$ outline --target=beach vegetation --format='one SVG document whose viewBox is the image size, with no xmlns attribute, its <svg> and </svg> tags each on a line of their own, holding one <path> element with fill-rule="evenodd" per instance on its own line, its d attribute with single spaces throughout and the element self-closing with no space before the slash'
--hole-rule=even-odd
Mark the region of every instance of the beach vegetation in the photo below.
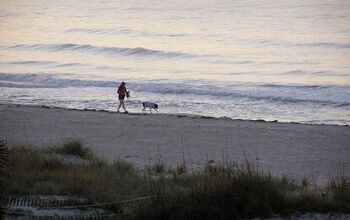
<svg viewBox="0 0 350 220">
<path fill-rule="evenodd" d="M 0 139 L 0 169 L 4 167 L 6 164 L 8 153 L 8 149 L 7 149 L 5 141 Z"/>
<path fill-rule="evenodd" d="M 4 169 L 6 165 L 8 157 L 8 150 L 6 144 L 4 140 L 0 139 L 0 197 L 3 193 L 4 195 L 4 187 L 5 189 L 4 180 Z M 1 199 L 0 200 L 0 219 L 4 219 L 2 217 L 4 213 L 2 207 L 3 207 L 7 204 L 4 203 L 6 202 Z"/>
<path fill-rule="evenodd" d="M 65 155 L 72 155 L 77 156 L 83 158 L 88 158 L 92 156 L 91 150 L 89 148 L 83 147 L 83 143 L 81 140 L 73 139 L 67 139 L 63 144 L 63 146 L 54 147 L 48 148 L 54 152 Z"/>
<path fill-rule="evenodd" d="M 136 195 L 142 195 L 148 192 L 147 187 L 148 183 L 142 176 L 138 175 L 136 169 L 131 165 L 125 162 L 120 161 L 110 164 L 103 160 L 93 157 L 90 158 L 83 163 L 73 160 L 66 161 L 54 152 L 58 149 L 61 153 L 65 149 L 63 145 L 61 150 L 56 147 L 54 150 L 46 148 L 41 149 L 37 148 L 19 147 L 9 149 L 8 163 L 4 170 L 4 174 L 5 178 L 3 180 L 5 193 L 12 195 L 59 195 L 76 196 L 85 198 L 92 202 L 107 202 L 122 198 L 127 198 Z M 84 148 L 83 152 L 88 152 Z"/>
<path fill-rule="evenodd" d="M 346 176 L 345 177 L 344 171 L 345 167 L 343 165 L 341 169 L 341 174 L 333 178 L 331 182 L 329 188 L 330 193 L 331 191 L 332 200 L 333 200 L 335 204 L 334 204 L 340 211 L 349 212 L 350 212 L 350 178 Z"/>
<path fill-rule="evenodd" d="M 259 170 L 257 165 L 247 159 L 242 163 L 226 163 L 222 164 L 209 162 L 201 169 L 189 171 L 184 164 L 179 164 L 174 168 L 160 161 L 143 168 L 138 168 L 123 160 L 118 160 L 111 163 L 96 157 L 80 143 L 75 143 L 70 146 L 65 145 L 48 148 L 18 147 L 10 148 L 1 179 L 4 193 L 8 195 L 53 195 L 72 196 L 82 198 L 92 203 L 101 203 L 147 197 L 148 199 L 137 202 L 116 204 L 103 207 L 118 214 L 121 219 L 234 219 L 258 217 L 268 217 L 272 215 L 286 216 L 294 213 L 313 212 L 350 212 L 350 182 L 349 177 L 342 175 L 333 178 L 328 186 L 320 187 L 309 179 L 305 178 L 299 181 L 287 175 L 276 177 Z M 66 160 L 62 155 L 66 155 L 84 158 L 84 163 L 72 160 Z"/>
</svg>

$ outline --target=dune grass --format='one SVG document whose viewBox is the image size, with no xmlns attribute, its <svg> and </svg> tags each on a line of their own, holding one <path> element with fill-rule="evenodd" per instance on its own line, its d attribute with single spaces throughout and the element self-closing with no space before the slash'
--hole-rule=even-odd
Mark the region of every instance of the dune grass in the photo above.
<svg viewBox="0 0 350 220">
<path fill-rule="evenodd" d="M 174 168 L 168 166 L 160 161 L 143 169 L 137 169 L 131 164 L 121 160 L 109 163 L 97 158 L 78 141 L 58 147 L 41 149 L 26 147 L 11 148 L 0 180 L 4 187 L 4 193 L 12 195 L 61 195 L 76 196 L 86 198 L 92 203 L 108 202 L 151 195 L 155 195 L 151 199 L 136 203 L 129 203 L 122 206 L 107 207 L 120 214 L 120 218 L 131 219 L 235 219 L 253 217 L 267 217 L 273 214 L 286 215 L 298 212 L 350 212 L 350 178 L 343 175 L 333 178 L 327 187 L 320 188 L 305 179 L 299 183 L 292 178 L 285 176 L 279 178 L 260 172 L 252 162 L 246 161 L 242 164 L 233 163 L 221 165 L 209 163 L 201 170 L 189 173 L 185 165 L 181 164 Z M 73 156 L 85 161 L 84 163 L 66 162 L 60 154 Z"/>
<path fill-rule="evenodd" d="M 62 157 L 58 157 L 56 151 L 61 152 L 65 149 L 63 145 L 62 149 L 53 148 L 45 149 L 37 149 L 24 147 L 9 149 L 9 158 L 4 177 L 2 180 L 5 186 L 5 193 L 13 195 L 67 195 L 83 197 L 88 199 L 92 202 L 106 202 L 142 195 L 148 193 L 149 184 L 147 180 L 138 174 L 135 168 L 129 164 L 122 161 L 117 161 L 111 164 L 94 157 L 90 157 L 83 163 L 68 162 L 63 160 Z M 85 157 L 85 154 L 78 155 Z M 75 156 L 75 151 L 72 152 Z"/>
<path fill-rule="evenodd" d="M 166 177 L 154 182 L 152 191 L 157 195 L 151 202 L 145 203 L 137 211 L 135 215 L 135 219 L 235 219 L 255 217 L 268 217 L 274 214 L 285 216 L 293 213 L 314 212 L 328 213 L 329 212 L 350 212 L 349 205 L 349 198 L 347 193 L 350 188 L 349 179 L 344 177 L 341 181 L 333 182 L 327 187 L 321 189 L 315 186 L 307 185 L 303 185 L 302 181 L 299 183 L 292 179 L 286 178 L 277 178 L 261 173 L 248 162 L 240 166 L 234 165 L 219 166 L 215 165 L 208 165 L 201 171 L 191 175 L 179 178 L 174 172 L 172 177 Z"/>
<path fill-rule="evenodd" d="M 63 146 L 59 146 L 53 147 L 48 148 L 49 151 L 64 155 L 71 155 L 86 159 L 90 158 L 93 156 L 91 150 L 83 146 L 83 144 L 81 140 L 69 139 L 63 143 Z"/>
<path fill-rule="evenodd" d="M 6 165 L 6 164 L 8 153 L 5 141 L 1 140 L 0 141 L 0 169 Z"/>
<path fill-rule="evenodd" d="M 5 141 L 4 141 L 0 139 L 0 195 L 4 194 L 4 192 L 5 186 L 3 180 L 2 182 L 2 178 L 4 175 L 4 169 L 7 163 L 8 155 L 8 149 L 7 149 Z M 5 202 L 1 200 L 0 200 L 0 219 L 4 219 L 2 217 L 4 213 L 3 214 L 3 210 L 1 208 L 2 207 L 5 205 Z"/>
</svg>

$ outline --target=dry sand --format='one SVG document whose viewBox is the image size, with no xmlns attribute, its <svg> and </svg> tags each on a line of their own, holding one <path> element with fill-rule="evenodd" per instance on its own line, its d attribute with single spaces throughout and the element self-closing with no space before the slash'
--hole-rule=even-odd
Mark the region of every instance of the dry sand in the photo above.
<svg viewBox="0 0 350 220">
<path fill-rule="evenodd" d="M 0 138 L 5 139 L 9 145 L 24 145 L 43 146 L 49 144 L 61 143 L 69 138 L 80 139 L 94 152 L 107 160 L 124 159 L 142 167 L 159 159 L 170 165 L 175 165 L 185 160 L 186 164 L 195 169 L 210 161 L 218 163 L 228 160 L 242 161 L 245 154 L 251 160 L 257 162 L 259 167 L 276 175 L 286 174 L 298 177 L 307 176 L 322 184 L 327 182 L 332 175 L 339 175 L 340 165 L 345 166 L 344 175 L 350 176 L 350 126 L 322 125 L 312 125 L 288 123 L 267 122 L 209 118 L 198 116 L 173 115 L 155 114 L 151 115 L 133 114 L 122 114 L 106 112 L 71 110 L 56 108 L 47 108 L 31 106 L 9 105 L 0 105 Z"/>
</svg>

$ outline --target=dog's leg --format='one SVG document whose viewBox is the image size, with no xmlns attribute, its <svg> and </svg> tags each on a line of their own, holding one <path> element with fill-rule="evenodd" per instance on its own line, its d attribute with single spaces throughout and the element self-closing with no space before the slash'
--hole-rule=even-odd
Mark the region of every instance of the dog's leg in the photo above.
<svg viewBox="0 0 350 220">
<path fill-rule="evenodd" d="M 142 111 L 142 112 L 146 113 L 146 107 L 144 107 Z"/>
</svg>

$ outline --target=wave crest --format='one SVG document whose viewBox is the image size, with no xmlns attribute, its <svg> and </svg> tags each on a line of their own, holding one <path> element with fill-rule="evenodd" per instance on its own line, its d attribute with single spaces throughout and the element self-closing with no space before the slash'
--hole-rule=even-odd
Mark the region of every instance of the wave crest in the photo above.
<svg viewBox="0 0 350 220">
<path fill-rule="evenodd" d="M 195 56 L 190 54 L 182 52 L 179 52 L 156 50 L 139 47 L 134 48 L 108 47 L 96 46 L 85 44 L 71 44 L 34 44 L 30 45 L 26 44 L 20 44 L 7 47 L 8 49 L 27 50 L 45 50 L 54 52 L 67 51 L 85 52 L 89 52 L 97 54 L 106 55 L 132 56 L 143 57 L 155 57 L 164 59 L 179 58 L 189 58 Z"/>
<path fill-rule="evenodd" d="M 157 82 L 151 81 L 129 81 L 130 89 L 137 92 L 145 92 L 159 94 L 206 96 L 216 99 L 225 99 L 229 100 L 246 99 L 256 101 L 262 101 L 288 103 L 301 104 L 311 104 L 336 106 L 341 107 L 350 107 L 350 91 L 350 87 L 346 86 L 300 85 L 257 84 L 228 84 L 222 85 L 210 83 L 204 83 L 200 84 L 193 82 L 166 82 L 161 81 Z M 53 88 L 76 87 L 110 87 L 114 88 L 118 86 L 120 82 L 116 81 L 87 80 L 63 78 L 59 78 L 46 74 L 26 74 L 0 73 L 0 87 L 31 88 Z"/>
</svg>

